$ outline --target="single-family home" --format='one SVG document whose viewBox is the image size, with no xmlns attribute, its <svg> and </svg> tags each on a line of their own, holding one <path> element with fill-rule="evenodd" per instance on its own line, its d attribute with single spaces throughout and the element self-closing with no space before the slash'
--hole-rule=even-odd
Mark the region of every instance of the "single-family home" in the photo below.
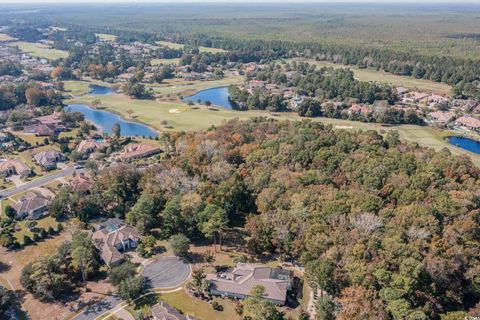
<svg viewBox="0 0 480 320">
<path fill-rule="evenodd" d="M 446 125 L 452 121 L 455 117 L 456 116 L 455 112 L 451 111 L 435 111 L 427 114 L 427 122 L 434 124 Z"/>
<path fill-rule="evenodd" d="M 134 159 L 142 158 L 150 156 L 155 154 L 160 153 L 161 149 L 158 147 L 143 143 L 139 144 L 136 144 L 128 146 L 122 151 L 121 152 L 117 154 L 117 158 L 124 161 Z"/>
<path fill-rule="evenodd" d="M 245 263 L 238 263 L 236 267 L 231 272 L 224 272 L 216 274 L 207 274 L 206 278 L 211 284 L 209 290 L 211 294 L 224 297 L 230 297 L 239 299 L 243 299 L 249 297 L 253 288 L 258 285 L 265 287 L 265 294 L 264 298 L 278 305 L 283 305 L 286 303 L 287 293 L 292 288 L 293 273 L 287 270 L 265 266 Z"/>
<path fill-rule="evenodd" d="M 194 320 L 197 319 L 193 317 L 188 315 L 185 315 L 179 312 L 179 311 L 163 301 L 160 301 L 160 302 L 151 307 L 151 315 L 153 319 L 154 320 Z"/>
<path fill-rule="evenodd" d="M 13 175 L 19 175 L 22 177 L 26 177 L 31 175 L 32 171 L 23 161 L 18 158 L 13 158 L 15 159 L 1 159 L 0 162 L 0 176 L 7 177 L 9 177 Z"/>
<path fill-rule="evenodd" d="M 51 201 L 47 198 L 39 194 L 33 192 L 29 192 L 21 198 L 19 202 L 12 204 L 11 207 L 15 210 L 17 219 L 38 219 L 48 214 L 49 205 Z"/>
<path fill-rule="evenodd" d="M 125 224 L 120 219 L 110 219 L 98 226 L 96 231 L 93 233 L 92 238 L 96 247 L 100 252 L 100 256 L 107 265 L 113 265 L 121 263 L 124 259 L 122 253 L 131 249 L 135 249 L 137 246 L 141 236 L 133 227 Z"/>
<path fill-rule="evenodd" d="M 480 120 L 474 117 L 468 115 L 464 115 L 456 120 L 455 122 L 455 126 L 459 129 L 465 130 L 466 129 L 478 132 L 480 132 Z"/>
<path fill-rule="evenodd" d="M 92 177 L 88 174 L 82 172 L 79 174 L 75 175 L 70 183 L 72 187 L 72 189 L 76 192 L 85 193 L 89 193 L 93 185 L 94 181 Z"/>
<path fill-rule="evenodd" d="M 372 108 L 369 107 L 365 105 L 354 104 L 348 109 L 348 113 L 350 114 L 354 113 L 366 115 L 372 112 L 373 111 Z"/>
<path fill-rule="evenodd" d="M 51 150 L 47 150 L 49 151 L 43 151 L 35 154 L 33 157 L 37 164 L 41 166 L 44 170 L 52 170 L 57 168 L 57 163 L 60 162 L 66 161 L 67 159 L 65 155 L 57 151 Z"/>
<path fill-rule="evenodd" d="M 103 140 L 99 140 L 90 139 L 86 140 L 83 140 L 77 145 L 76 150 L 81 153 L 87 154 L 91 153 L 100 148 L 107 147 L 108 143 Z"/>
</svg>

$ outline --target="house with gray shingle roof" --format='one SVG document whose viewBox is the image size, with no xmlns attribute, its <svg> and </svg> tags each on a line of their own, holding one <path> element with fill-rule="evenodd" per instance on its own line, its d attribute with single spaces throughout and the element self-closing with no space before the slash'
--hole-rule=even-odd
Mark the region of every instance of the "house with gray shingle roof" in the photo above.
<svg viewBox="0 0 480 320">
<path fill-rule="evenodd" d="M 51 200 L 39 194 L 32 192 L 26 193 L 26 195 L 22 197 L 20 201 L 10 206 L 15 210 L 17 219 L 38 219 L 48 214 L 49 204 L 50 206 Z"/>
<path fill-rule="evenodd" d="M 57 168 L 57 162 L 61 162 L 66 161 L 66 159 L 65 155 L 57 151 L 51 150 L 47 151 L 43 151 L 38 153 L 33 156 L 34 159 L 37 163 L 39 165 L 45 170 L 52 170 Z"/>
<path fill-rule="evenodd" d="M 211 284 L 209 290 L 211 294 L 224 297 L 230 297 L 239 299 L 243 299 L 249 297 L 252 290 L 255 286 L 260 285 L 265 288 L 265 294 L 264 298 L 278 305 L 283 305 L 286 303 L 287 293 L 291 289 L 293 277 L 293 273 L 287 270 L 245 263 L 238 263 L 235 269 L 229 272 L 214 274 L 207 274 L 207 279 Z"/>
<path fill-rule="evenodd" d="M 120 219 L 111 219 L 106 222 L 98 226 L 98 230 L 93 233 L 92 238 L 96 247 L 100 252 L 101 257 L 107 265 L 113 265 L 121 263 L 123 260 L 123 252 L 136 248 L 141 236 L 133 227 L 125 224 Z"/>
</svg>

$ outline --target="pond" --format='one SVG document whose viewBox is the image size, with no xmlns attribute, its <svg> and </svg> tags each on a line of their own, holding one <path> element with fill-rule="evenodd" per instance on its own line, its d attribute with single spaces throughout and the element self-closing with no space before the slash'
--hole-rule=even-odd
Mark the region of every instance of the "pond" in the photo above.
<svg viewBox="0 0 480 320">
<path fill-rule="evenodd" d="M 447 139 L 450 144 L 452 144 L 461 148 L 475 153 L 480 154 L 480 142 L 479 142 L 475 140 L 463 137 L 456 136 L 452 136 Z"/>
<path fill-rule="evenodd" d="M 110 112 L 102 110 L 98 110 L 91 108 L 87 105 L 83 104 L 72 104 L 67 106 L 67 110 L 69 111 L 82 113 L 85 117 L 85 119 L 89 121 L 99 128 L 103 132 L 111 135 L 113 125 L 118 122 L 120 124 L 122 136 L 136 136 L 155 137 L 159 134 L 154 130 L 146 125 L 134 122 L 130 122 L 123 119 L 120 116 Z"/>
<path fill-rule="evenodd" d="M 229 97 L 228 92 L 228 87 L 217 87 L 213 88 L 200 91 L 194 95 L 186 97 L 182 100 L 185 102 L 192 101 L 197 104 L 199 99 L 201 104 L 206 101 L 210 101 L 213 105 L 222 107 L 228 109 L 232 109 L 232 105 L 228 98 Z"/>
<path fill-rule="evenodd" d="M 106 95 L 114 93 L 114 89 L 110 87 L 98 85 L 92 84 L 94 85 L 89 85 L 90 90 L 87 95 Z"/>
</svg>

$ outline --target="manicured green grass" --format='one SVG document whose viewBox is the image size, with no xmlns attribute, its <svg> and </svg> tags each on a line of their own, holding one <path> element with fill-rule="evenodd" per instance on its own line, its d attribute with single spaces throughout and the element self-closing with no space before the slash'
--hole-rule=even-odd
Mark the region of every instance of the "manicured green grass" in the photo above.
<svg viewBox="0 0 480 320">
<path fill-rule="evenodd" d="M 178 58 L 173 58 L 171 59 L 152 59 L 151 61 L 151 65 L 155 66 L 160 65 L 178 65 L 180 59 Z"/>
<path fill-rule="evenodd" d="M 45 137 L 38 137 L 33 134 L 25 133 L 20 131 L 16 131 L 11 133 L 19 137 L 23 140 L 30 143 L 33 146 L 35 146 L 38 142 L 39 144 L 44 142 Z"/>
<path fill-rule="evenodd" d="M 452 87 L 444 83 L 439 83 L 428 80 L 420 79 L 416 79 L 413 77 L 400 76 L 374 69 L 360 69 L 356 67 L 330 63 L 325 61 L 318 61 L 307 59 L 296 59 L 294 60 L 308 62 L 320 66 L 324 66 L 338 68 L 348 68 L 354 71 L 356 79 L 363 81 L 370 81 L 390 84 L 396 86 L 402 86 L 413 89 L 432 91 L 437 93 L 450 95 Z"/>
<path fill-rule="evenodd" d="M 181 44 L 165 41 L 157 41 L 157 44 L 169 47 L 173 49 L 181 49 L 185 46 L 182 44 Z M 222 53 L 227 51 L 219 48 L 213 48 L 200 46 L 199 49 L 201 52 L 218 53 Z"/>
<path fill-rule="evenodd" d="M 174 78 L 165 80 L 160 84 L 147 85 L 154 90 L 155 93 L 164 94 L 175 94 L 179 93 L 185 96 L 194 94 L 198 91 L 214 87 L 225 86 L 232 84 L 240 84 L 244 82 L 244 76 L 230 76 L 222 79 L 209 81 L 188 81 L 184 79 L 180 78 Z"/>
<path fill-rule="evenodd" d="M 43 58 L 52 60 L 56 60 L 62 58 L 68 57 L 68 52 L 63 50 L 53 49 L 48 46 L 38 43 L 24 42 L 20 41 L 18 42 L 13 42 L 8 45 L 13 46 L 18 46 L 20 50 L 34 57 Z"/>
<path fill-rule="evenodd" d="M 148 296 L 136 301 L 135 307 L 138 308 L 144 305 L 152 306 L 161 300 L 162 300 L 183 313 L 184 314 L 203 320 L 221 320 L 226 319 L 233 320 L 242 318 L 236 313 L 234 308 L 235 306 L 234 302 L 224 299 L 216 299 L 223 307 L 223 311 L 215 311 L 207 302 L 192 298 L 184 290 L 180 290 L 172 293 L 161 294 Z M 133 314 L 134 308 L 130 306 L 126 309 Z"/>
<path fill-rule="evenodd" d="M 117 37 L 117 36 L 109 34 L 97 33 L 95 33 L 96 37 L 97 37 L 103 40 L 108 41 L 116 41 Z"/>
<path fill-rule="evenodd" d="M 78 96 L 86 94 L 91 91 L 90 90 L 90 85 L 95 85 L 93 84 L 104 86 L 112 86 L 109 84 L 101 81 L 93 80 L 66 80 L 68 81 L 64 81 L 64 90 L 75 96 Z"/>
</svg>

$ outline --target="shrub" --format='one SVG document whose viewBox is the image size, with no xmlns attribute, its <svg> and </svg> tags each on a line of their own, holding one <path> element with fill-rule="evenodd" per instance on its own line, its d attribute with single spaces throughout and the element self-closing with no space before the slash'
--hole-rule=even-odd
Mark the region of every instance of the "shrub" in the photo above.
<svg viewBox="0 0 480 320">
<path fill-rule="evenodd" d="M 56 232 L 52 226 L 49 226 L 47 230 L 48 234 L 50 235 L 54 235 Z"/>
<path fill-rule="evenodd" d="M 31 240 L 30 236 L 26 235 L 24 235 L 23 240 L 23 244 L 26 246 L 32 243 L 32 238 Z"/>
<path fill-rule="evenodd" d="M 33 237 L 32 237 L 34 242 L 36 242 L 40 240 L 41 240 L 39 234 L 37 233 L 33 233 Z"/>
<path fill-rule="evenodd" d="M 60 223 L 58 223 L 57 226 L 57 232 L 60 233 L 63 229 L 63 225 Z"/>
<path fill-rule="evenodd" d="M 40 228 L 39 230 L 39 234 L 40 238 L 44 239 L 44 237 L 45 239 L 48 235 L 47 231 L 43 228 Z"/>
<path fill-rule="evenodd" d="M 219 311 L 223 311 L 223 306 L 217 301 L 215 300 L 211 302 L 211 306 L 214 310 Z"/>
</svg>

